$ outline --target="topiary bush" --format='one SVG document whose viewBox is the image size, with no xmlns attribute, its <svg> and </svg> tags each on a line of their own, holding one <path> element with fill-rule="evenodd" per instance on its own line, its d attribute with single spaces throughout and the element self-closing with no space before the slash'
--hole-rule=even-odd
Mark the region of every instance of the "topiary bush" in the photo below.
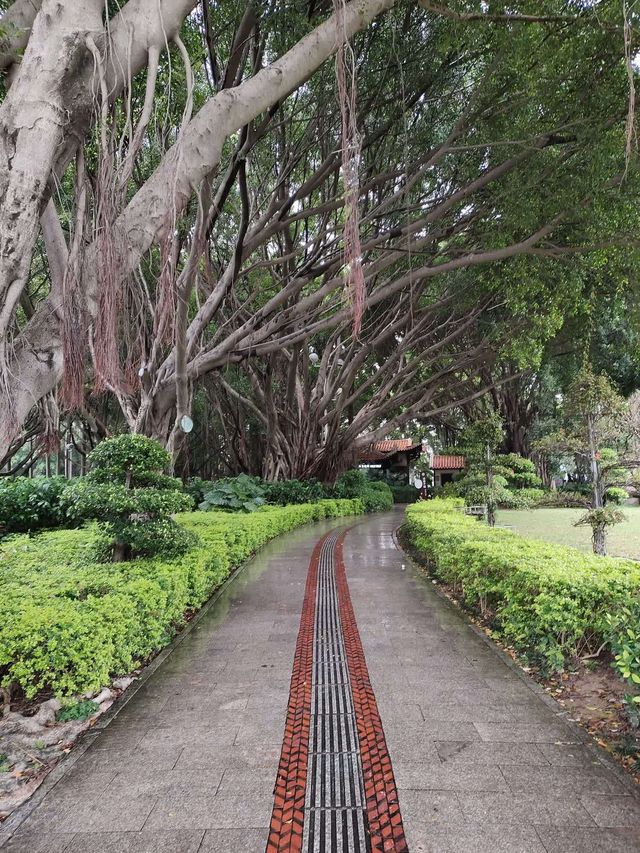
<svg viewBox="0 0 640 853">
<path fill-rule="evenodd" d="M 241 473 L 238 477 L 221 479 L 212 483 L 213 488 L 205 493 L 204 498 L 198 507 L 202 510 L 217 510 L 233 512 L 254 512 L 266 503 L 265 495 L 266 490 L 264 485 L 260 479 Z"/>
<path fill-rule="evenodd" d="M 69 501 L 64 492 L 70 481 L 62 477 L 37 477 L 31 478 L 21 477 L 0 478 L 0 535 L 19 532 L 32 532 L 43 529 L 70 525 L 67 513 L 70 505 Z"/>
<path fill-rule="evenodd" d="M 170 517 L 174 513 L 190 509 L 192 505 L 191 497 L 183 492 L 181 481 L 161 473 L 170 464 L 170 456 L 158 443 L 144 436 L 127 434 L 102 441 L 88 456 L 92 471 L 84 478 L 69 486 L 64 495 L 73 503 L 69 513 L 76 519 L 96 519 L 105 537 L 97 546 L 101 558 L 118 562 L 140 556 L 163 555 L 178 555 L 194 544 L 193 537 Z"/>
</svg>

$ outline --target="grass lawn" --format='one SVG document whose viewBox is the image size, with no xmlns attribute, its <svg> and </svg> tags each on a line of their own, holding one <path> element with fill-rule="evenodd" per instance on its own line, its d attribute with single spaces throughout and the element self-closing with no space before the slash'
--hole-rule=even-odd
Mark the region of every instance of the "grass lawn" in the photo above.
<svg viewBox="0 0 640 853">
<path fill-rule="evenodd" d="M 517 532 L 525 536 L 550 542 L 574 547 L 587 552 L 591 551 L 591 528 L 573 526 L 583 513 L 582 509 L 540 508 L 531 510 L 498 510 L 496 521 L 498 525 L 510 526 Z M 609 530 L 608 541 L 608 555 L 640 560 L 640 506 L 626 506 L 622 508 L 626 517 L 625 521 Z"/>
</svg>

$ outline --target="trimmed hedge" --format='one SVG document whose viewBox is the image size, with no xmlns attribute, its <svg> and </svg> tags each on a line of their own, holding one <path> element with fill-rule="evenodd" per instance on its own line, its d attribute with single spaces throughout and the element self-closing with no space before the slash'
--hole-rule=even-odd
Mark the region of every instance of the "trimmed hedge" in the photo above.
<svg viewBox="0 0 640 853">
<path fill-rule="evenodd" d="M 490 621 L 497 634 L 545 671 L 561 669 L 569 658 L 595 652 L 603 644 L 612 648 L 611 614 L 615 614 L 618 633 L 625 611 L 631 613 L 631 602 L 640 602 L 640 564 L 629 560 L 586 555 L 576 549 L 530 540 L 508 530 L 490 528 L 455 509 L 461 502 L 454 499 L 423 502 L 407 507 L 406 530 L 413 545 L 429 562 L 435 576 L 454 587 L 465 603 Z"/>
<path fill-rule="evenodd" d="M 250 515 L 213 512 L 184 513 L 176 517 L 182 525 L 197 535 L 201 544 L 180 557 L 171 559 L 149 558 L 114 564 L 99 564 L 90 561 L 98 534 L 97 527 L 43 533 L 35 537 L 17 536 L 0 546 L 0 685 L 20 687 L 29 698 L 43 690 L 51 690 L 60 697 L 98 689 L 114 676 L 127 673 L 168 642 L 184 622 L 186 612 L 200 607 L 239 564 L 275 536 L 310 521 L 362 513 L 362 501 L 356 500 L 330 500 L 288 507 L 268 507 Z"/>
</svg>

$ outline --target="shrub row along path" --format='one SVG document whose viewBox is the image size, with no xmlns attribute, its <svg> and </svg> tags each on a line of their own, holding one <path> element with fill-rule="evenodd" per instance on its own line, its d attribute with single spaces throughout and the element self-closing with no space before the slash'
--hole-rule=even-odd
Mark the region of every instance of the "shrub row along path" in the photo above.
<svg viewBox="0 0 640 853">
<path fill-rule="evenodd" d="M 3 851 L 179 853 L 257 853 L 281 851 L 528 851 L 640 851 L 640 800 L 561 717 L 434 589 L 395 547 L 393 534 L 402 516 L 395 512 L 358 521 L 344 537 L 334 521 L 310 525 L 270 543 L 247 566 L 110 723 L 92 741 L 23 821 L 0 830 Z"/>
</svg>

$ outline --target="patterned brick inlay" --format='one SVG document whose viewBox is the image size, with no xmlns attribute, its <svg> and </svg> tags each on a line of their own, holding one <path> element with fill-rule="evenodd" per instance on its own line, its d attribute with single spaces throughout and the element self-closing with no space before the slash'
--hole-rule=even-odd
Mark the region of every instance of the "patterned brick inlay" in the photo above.
<svg viewBox="0 0 640 853">
<path fill-rule="evenodd" d="M 392 767 L 347 584 L 343 553 L 344 536 L 332 530 L 317 543 L 310 561 L 295 654 L 283 744 L 274 792 L 274 802 L 266 853 L 408 853 Z"/>
</svg>

